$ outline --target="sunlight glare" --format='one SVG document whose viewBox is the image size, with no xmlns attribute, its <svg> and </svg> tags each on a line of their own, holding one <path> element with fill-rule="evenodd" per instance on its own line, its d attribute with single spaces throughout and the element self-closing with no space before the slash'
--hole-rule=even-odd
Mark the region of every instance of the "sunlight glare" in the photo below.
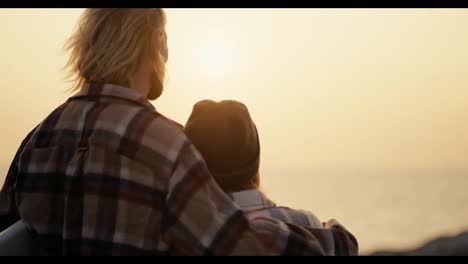
<svg viewBox="0 0 468 264">
<path fill-rule="evenodd" d="M 205 78 L 212 79 L 216 79 L 224 77 L 230 73 L 233 69 L 235 58 L 235 49 L 227 36 L 217 33 L 219 34 L 208 34 L 200 38 L 200 41 L 196 51 L 196 55 L 198 64 L 198 70 Z"/>
</svg>

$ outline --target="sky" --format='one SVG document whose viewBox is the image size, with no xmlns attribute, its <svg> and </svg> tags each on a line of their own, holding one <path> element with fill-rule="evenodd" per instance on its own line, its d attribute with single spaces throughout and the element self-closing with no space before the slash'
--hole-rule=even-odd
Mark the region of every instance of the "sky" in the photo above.
<svg viewBox="0 0 468 264">
<path fill-rule="evenodd" d="M 195 102 L 204 99 L 234 99 L 246 104 L 259 130 L 262 149 L 261 158 L 262 187 L 273 197 L 292 207 L 317 209 L 320 218 L 331 218 L 336 214 L 356 229 L 363 239 L 364 249 L 370 249 L 375 245 L 396 246 L 397 239 L 383 241 L 367 233 L 363 225 L 355 223 L 353 212 L 345 200 L 354 198 L 357 205 L 378 199 L 398 179 L 411 178 L 414 187 L 426 179 L 440 179 L 449 175 L 467 175 L 468 169 L 468 90 L 465 86 L 468 82 L 468 9 L 166 9 L 169 55 L 167 84 L 163 96 L 153 103 L 159 111 L 182 124 L 186 121 Z M 62 47 L 83 9 L 0 9 L 0 86 L 3 92 L 0 107 L 0 123 L 4 125 L 0 135 L 0 183 L 4 178 L 16 150 L 24 136 L 50 112 L 70 96 L 65 90 L 72 85 L 66 82 L 63 69 L 67 56 Z M 447 193 L 416 188 L 408 190 L 408 195 L 433 194 L 443 196 Z M 462 176 L 455 181 L 448 181 L 446 191 L 468 183 Z M 454 210 L 450 218 L 468 220 L 468 211 Z M 350 182 L 351 198 L 340 195 L 344 182 Z M 459 222 L 449 226 L 440 225 L 440 230 L 454 231 Z M 413 243 L 436 233 L 418 233 Z M 381 188 L 364 194 L 366 187 L 375 188 L 376 184 Z M 402 202 L 418 209 L 422 204 Z M 462 195 L 453 202 L 468 199 Z M 432 206 L 424 204 L 427 211 Z"/>
</svg>

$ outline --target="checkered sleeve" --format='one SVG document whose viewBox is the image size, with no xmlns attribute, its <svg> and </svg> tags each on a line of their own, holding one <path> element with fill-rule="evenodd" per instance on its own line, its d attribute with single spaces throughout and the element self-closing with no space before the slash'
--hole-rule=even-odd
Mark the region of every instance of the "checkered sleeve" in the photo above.
<svg viewBox="0 0 468 264">
<path fill-rule="evenodd" d="M 209 173 L 203 160 L 191 143 L 187 142 L 180 152 L 170 179 L 169 188 L 163 218 L 164 239 L 175 254 L 190 255 L 324 255 L 331 249 L 336 249 L 336 255 L 347 255 L 354 250 L 353 241 L 344 230 L 334 229 L 320 229 L 308 228 L 287 224 L 268 217 L 258 217 L 250 220 L 231 199 L 216 184 Z"/>
<path fill-rule="evenodd" d="M 22 142 L 18 150 L 17 151 L 9 169 L 4 183 L 2 188 L 0 192 L 0 232 L 4 230 L 14 223 L 19 220 L 19 216 L 18 211 L 16 204 L 15 194 L 14 190 L 18 172 L 18 167 L 19 159 L 24 147 L 31 137 L 35 129 L 33 129 L 26 137 Z"/>
</svg>

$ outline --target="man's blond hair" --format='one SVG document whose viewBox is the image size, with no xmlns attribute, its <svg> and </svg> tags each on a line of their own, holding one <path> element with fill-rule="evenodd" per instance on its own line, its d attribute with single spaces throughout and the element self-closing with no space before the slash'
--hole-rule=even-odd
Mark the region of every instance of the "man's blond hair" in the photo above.
<svg viewBox="0 0 468 264">
<path fill-rule="evenodd" d="M 92 8 L 84 11 L 73 34 L 68 40 L 63 48 L 71 54 L 66 65 L 74 84 L 72 90 L 80 89 L 87 80 L 101 81 L 129 87 L 131 79 L 144 59 L 148 58 L 151 63 L 153 70 L 152 77 L 157 80 L 151 80 L 153 85 L 160 86 L 155 87 L 159 96 L 162 91 L 165 74 L 165 62 L 157 48 L 162 43 L 155 43 L 154 34 L 160 30 L 164 31 L 166 20 L 164 10 L 154 8 L 128 9 L 108 8 Z"/>
</svg>

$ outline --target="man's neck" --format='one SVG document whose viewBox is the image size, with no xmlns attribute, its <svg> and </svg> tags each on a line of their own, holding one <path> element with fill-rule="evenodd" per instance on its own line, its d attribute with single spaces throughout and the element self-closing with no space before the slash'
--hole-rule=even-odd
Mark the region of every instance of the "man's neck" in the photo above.
<svg viewBox="0 0 468 264">
<path fill-rule="evenodd" d="M 134 89 L 140 93 L 145 97 L 147 97 L 149 93 L 151 85 L 150 76 L 151 76 L 150 71 L 149 72 L 150 67 L 146 67 L 145 63 L 142 63 L 142 64 L 138 69 L 133 77 L 130 82 L 130 88 Z"/>
</svg>

